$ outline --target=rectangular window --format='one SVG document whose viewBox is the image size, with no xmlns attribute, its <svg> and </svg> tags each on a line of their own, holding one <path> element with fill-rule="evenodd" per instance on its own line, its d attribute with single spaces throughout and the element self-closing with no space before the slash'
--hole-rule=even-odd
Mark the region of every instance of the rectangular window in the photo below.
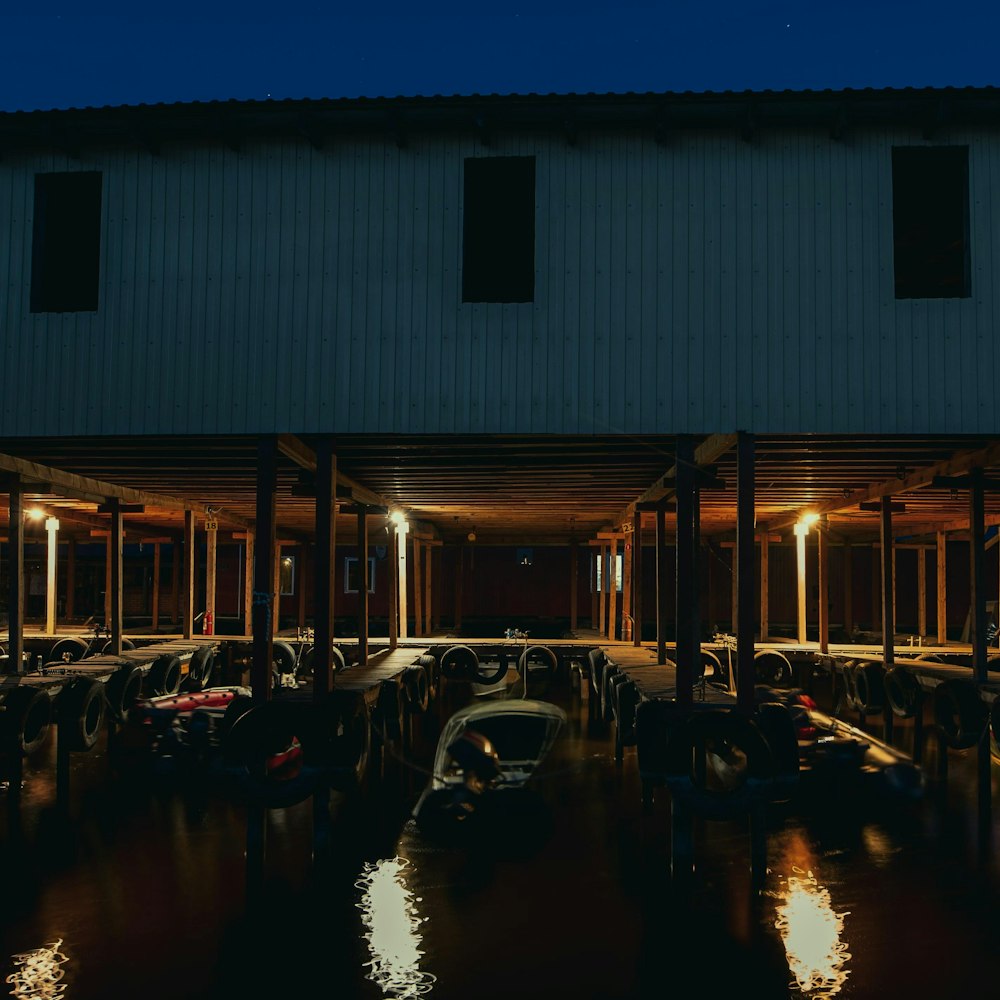
<svg viewBox="0 0 1000 1000">
<path fill-rule="evenodd" d="M 932 298 L 967 297 L 971 294 L 970 283 L 968 188 L 968 147 L 896 147 L 892 152 L 894 268 L 896 298 Z"/>
<path fill-rule="evenodd" d="M 623 589 L 623 555 L 619 553 L 615 558 L 615 592 L 621 593 Z M 595 556 L 596 562 L 596 589 L 598 593 L 603 593 L 604 589 L 602 577 L 605 560 Z"/>
<path fill-rule="evenodd" d="M 36 174 L 35 178 L 31 289 L 31 312 L 63 312 L 96 311 L 98 307 L 102 176 L 100 172 Z"/>
<path fill-rule="evenodd" d="M 534 297 L 535 193 L 535 157 L 487 157 L 465 159 L 464 195 L 462 296 L 464 302 L 532 302 Z"/>
<path fill-rule="evenodd" d="M 359 593 L 361 585 L 361 577 L 359 561 L 357 557 L 345 557 L 344 593 Z M 368 585 L 368 592 L 373 594 L 375 590 L 375 572 L 376 560 L 373 556 L 368 558 L 368 570 L 369 574 Z"/>
</svg>

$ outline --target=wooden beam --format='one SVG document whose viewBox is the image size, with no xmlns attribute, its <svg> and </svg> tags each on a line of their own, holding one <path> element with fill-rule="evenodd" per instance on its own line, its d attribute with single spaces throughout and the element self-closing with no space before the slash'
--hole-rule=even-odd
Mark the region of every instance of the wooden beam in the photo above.
<svg viewBox="0 0 1000 1000">
<path fill-rule="evenodd" d="M 389 646 L 392 651 L 398 648 L 399 624 L 399 535 L 394 525 L 390 524 L 389 529 L 389 611 L 388 618 Z"/>
<path fill-rule="evenodd" d="M 712 465 L 720 457 L 733 448 L 737 440 L 737 434 L 713 434 L 703 440 L 694 450 L 693 463 L 698 467 Z M 614 523 L 619 526 L 631 520 L 636 505 L 650 501 L 658 501 L 676 493 L 676 488 L 665 488 L 661 485 L 665 479 L 677 481 L 678 467 L 676 461 L 673 465 L 624 510 Z"/>
<path fill-rule="evenodd" d="M 755 490 L 755 440 L 751 434 L 739 433 L 737 443 L 737 546 L 733 552 L 734 601 L 735 609 L 733 628 L 737 640 L 736 663 L 737 685 L 737 706 L 742 715 L 749 716 L 755 711 L 754 576 L 755 537 L 754 532 Z"/>
<path fill-rule="evenodd" d="M 76 571 L 76 542 L 73 538 L 68 541 L 67 564 L 67 580 L 65 613 L 67 620 L 71 621 L 75 616 L 75 593 Z"/>
<path fill-rule="evenodd" d="M 770 523 L 767 529 L 776 530 L 796 524 L 804 514 L 811 513 L 821 514 L 835 512 L 857 506 L 863 502 L 896 495 L 931 485 L 935 477 L 957 475 L 978 467 L 988 467 L 1000 463 L 1000 442 L 979 450 L 959 453 L 946 460 L 931 465 L 901 479 L 894 479 L 870 485 L 864 489 L 851 492 L 844 497 L 801 507 L 788 515 Z"/>
<path fill-rule="evenodd" d="M 890 669 L 894 665 L 895 603 L 895 592 L 893 566 L 894 554 L 892 543 L 892 504 L 886 495 L 882 500 L 882 507 L 880 515 L 882 602 L 882 628 L 883 662 L 886 669 Z"/>
<path fill-rule="evenodd" d="M 462 628 L 463 611 L 464 562 L 465 545 L 464 541 L 460 541 L 457 548 L 457 562 L 455 582 L 455 603 L 454 628 L 457 633 Z"/>
<path fill-rule="evenodd" d="M 82 491 L 92 496 L 99 495 L 107 499 L 114 498 L 129 504 L 135 504 L 164 509 L 197 511 L 203 515 L 206 511 L 205 506 L 193 504 L 181 498 L 128 488 L 51 468 L 6 454 L 0 454 L 0 469 L 21 475 L 24 479 L 41 481 L 64 490 L 66 496 L 73 496 L 75 491 Z M 246 526 L 247 520 L 234 514 L 218 513 L 219 517 L 223 518 L 228 522 Z"/>
<path fill-rule="evenodd" d="M 964 516 L 959 518 L 951 518 L 947 520 L 926 522 L 913 526 L 903 526 L 897 529 L 904 533 L 902 537 L 910 537 L 931 534 L 968 531 L 970 527 L 969 518 Z M 1000 525 L 1000 514 L 989 514 L 984 516 L 984 527 Z"/>
<path fill-rule="evenodd" d="M 315 473 L 317 466 L 316 452 L 294 434 L 279 434 L 278 439 L 278 450 L 301 468 Z M 398 507 L 374 491 L 348 476 L 338 469 L 337 474 L 337 485 L 350 488 L 352 498 L 355 502 L 369 506 L 392 508 Z M 424 528 L 437 537 L 436 527 L 429 525 Z M 417 530 L 417 525 L 415 521 L 411 525 L 411 531 Z"/>
<path fill-rule="evenodd" d="M 254 542 L 255 536 L 253 532 L 247 532 L 244 539 L 244 606 L 243 610 L 244 624 L 244 634 L 248 636 L 252 634 L 254 576 L 255 555 L 254 550 Z"/>
</svg>

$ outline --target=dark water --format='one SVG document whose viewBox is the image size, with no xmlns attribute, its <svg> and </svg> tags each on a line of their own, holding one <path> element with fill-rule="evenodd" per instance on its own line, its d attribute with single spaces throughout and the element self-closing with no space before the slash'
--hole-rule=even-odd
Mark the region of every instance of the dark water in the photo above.
<svg viewBox="0 0 1000 1000">
<path fill-rule="evenodd" d="M 363 798 L 332 795 L 331 852 L 314 854 L 312 802 L 255 815 L 213 783 L 119 767 L 102 740 L 90 754 L 74 756 L 67 807 L 57 808 L 53 753 L 44 751 L 28 768 L 21 810 L 3 814 L 2 956 L 14 996 L 74 998 L 331 997 L 549 998 L 746 997 L 913 997 L 996 996 L 998 934 L 996 864 L 977 862 L 971 755 L 952 753 L 950 782 L 916 805 L 863 799 L 848 791 L 834 804 L 774 806 L 768 816 L 768 872 L 762 893 L 751 888 L 748 832 L 744 822 L 704 822 L 695 829 L 696 874 L 684 891 L 669 878 L 669 807 L 665 792 L 643 813 L 633 749 L 617 767 L 607 733 L 587 734 L 586 703 L 567 689 L 550 696 L 568 711 L 569 723 L 535 784 L 545 822 L 523 830 L 489 852 L 429 845 L 406 819 L 426 776 L 390 758 Z M 431 760 L 439 718 L 428 714 L 417 727 L 411 760 L 424 768 Z M 257 865 L 253 831 L 263 831 L 264 859 Z"/>
</svg>

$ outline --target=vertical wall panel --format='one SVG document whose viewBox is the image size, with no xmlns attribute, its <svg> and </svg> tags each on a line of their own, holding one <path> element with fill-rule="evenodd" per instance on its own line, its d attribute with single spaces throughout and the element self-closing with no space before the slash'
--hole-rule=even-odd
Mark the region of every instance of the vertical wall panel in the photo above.
<svg viewBox="0 0 1000 1000">
<path fill-rule="evenodd" d="M 294 140 L 246 140 L 241 146 L 166 144 L 158 155 L 139 148 L 5 158 L 0 164 L 0 224 L 9 235 L 0 248 L 0 325 L 5 364 L 0 376 L 0 434 L 252 433 L 260 430 L 422 432 L 662 433 L 749 430 L 760 432 L 994 432 L 1000 422 L 996 391 L 994 235 L 1000 228 L 998 140 L 983 130 L 924 139 L 914 129 L 857 129 L 836 142 L 820 129 L 757 131 L 748 142 L 734 132 L 679 132 L 657 145 L 651 134 L 607 134 L 497 135 L 487 147 L 476 136 L 412 136 L 404 148 L 383 137 L 338 138 L 321 150 Z M 969 144 L 972 297 L 896 300 L 893 275 L 891 149 L 895 145 Z M 536 281 L 534 302 L 521 305 L 461 302 L 463 160 L 484 155 L 536 156 Z M 34 175 L 52 170 L 101 170 L 103 177 L 100 305 L 97 313 L 31 314 L 30 305 Z"/>
</svg>

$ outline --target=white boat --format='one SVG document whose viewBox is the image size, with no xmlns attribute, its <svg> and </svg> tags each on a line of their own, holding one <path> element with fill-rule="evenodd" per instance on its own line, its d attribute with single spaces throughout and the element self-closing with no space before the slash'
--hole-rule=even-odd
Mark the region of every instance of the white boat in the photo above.
<svg viewBox="0 0 1000 1000">
<path fill-rule="evenodd" d="M 427 812 L 438 812 L 441 805 L 448 802 L 449 794 L 461 795 L 466 786 L 466 772 L 448 750 L 467 731 L 478 733 L 489 741 L 496 750 L 497 774 L 480 798 L 484 798 L 526 787 L 549 752 L 567 717 L 562 709 L 551 703 L 527 699 L 507 699 L 468 706 L 454 713 L 445 725 L 438 741 L 431 778 L 411 813 L 420 828 L 429 827 Z"/>
</svg>

